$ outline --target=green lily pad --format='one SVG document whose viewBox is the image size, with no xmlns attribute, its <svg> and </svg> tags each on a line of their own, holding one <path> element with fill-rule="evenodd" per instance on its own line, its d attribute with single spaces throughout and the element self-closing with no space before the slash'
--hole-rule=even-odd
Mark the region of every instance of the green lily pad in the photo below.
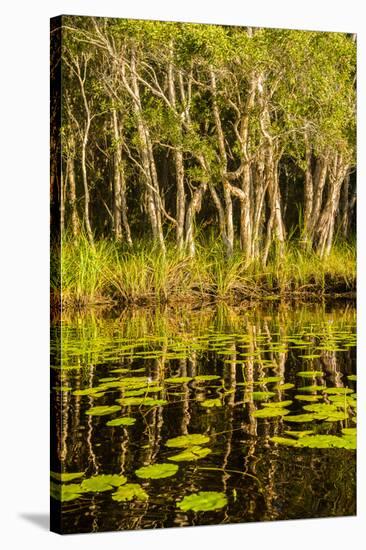
<svg viewBox="0 0 366 550">
<path fill-rule="evenodd" d="M 268 377 L 260 378 L 257 383 L 263 385 L 269 383 L 280 382 L 282 378 L 281 376 L 273 376 L 272 377 Z"/>
<path fill-rule="evenodd" d="M 120 486 L 126 483 L 127 479 L 124 475 L 101 475 L 97 475 L 85 480 L 81 483 L 81 487 L 82 491 L 87 492 L 102 492 L 107 491 Z"/>
<path fill-rule="evenodd" d="M 148 397 L 125 397 L 127 398 L 118 399 L 117 402 L 121 404 L 123 406 L 146 406 L 151 407 L 158 406 L 162 406 L 167 404 L 167 401 L 163 399 L 156 399 Z"/>
<path fill-rule="evenodd" d="M 304 430 L 302 431 L 289 430 L 285 431 L 285 434 L 294 437 L 299 438 L 304 436 L 313 434 L 313 430 Z"/>
<path fill-rule="evenodd" d="M 207 491 L 203 491 L 198 493 L 189 495 L 184 497 L 177 505 L 178 508 L 183 511 L 192 511 L 196 512 L 205 511 L 210 511 L 220 509 L 226 506 L 228 501 L 224 493 L 218 492 Z"/>
<path fill-rule="evenodd" d="M 328 417 L 327 416 L 326 414 L 316 413 L 307 413 L 309 414 L 288 415 L 284 420 L 287 422 L 304 423 L 308 422 L 312 422 L 315 420 L 323 420 Z"/>
<path fill-rule="evenodd" d="M 297 442 L 297 440 L 289 438 L 280 437 L 278 436 L 273 436 L 275 437 L 271 437 L 270 440 L 271 441 L 278 444 L 290 446 L 296 446 Z"/>
<path fill-rule="evenodd" d="M 146 466 L 142 467 L 135 471 L 135 473 L 138 477 L 146 479 L 160 479 L 170 477 L 176 474 L 178 470 L 178 466 L 176 464 L 164 463 L 153 464 L 155 465 Z"/>
<path fill-rule="evenodd" d="M 280 391 L 283 391 L 291 389 L 295 387 L 295 385 L 291 383 L 285 383 L 283 384 L 277 384 L 274 388 Z"/>
<path fill-rule="evenodd" d="M 348 380 L 353 381 L 357 381 L 357 375 L 351 374 L 353 375 L 348 375 L 347 378 Z"/>
<path fill-rule="evenodd" d="M 339 395 L 344 395 L 348 394 L 353 393 L 353 390 L 349 388 L 343 387 L 335 387 L 333 388 L 326 388 L 325 392 L 330 395 L 336 395 L 341 394 Z"/>
<path fill-rule="evenodd" d="M 135 418 L 131 417 L 120 417 L 122 418 L 117 418 L 109 421 L 105 424 L 108 426 L 129 426 L 135 424 L 136 420 Z"/>
<path fill-rule="evenodd" d="M 323 398 L 322 397 L 321 395 L 296 395 L 295 398 L 296 399 L 300 401 L 313 402 L 315 402 Z"/>
<path fill-rule="evenodd" d="M 172 438 L 167 441 L 165 445 L 168 447 L 172 447 L 183 448 L 193 446 L 201 445 L 206 443 L 211 439 L 207 436 L 202 434 L 189 434 L 187 435 L 179 436 L 175 438 Z"/>
<path fill-rule="evenodd" d="M 50 493 L 51 497 L 58 501 L 65 502 L 71 501 L 80 498 L 82 491 L 80 484 L 72 484 L 62 485 L 51 481 L 50 488 Z"/>
<path fill-rule="evenodd" d="M 295 374 L 300 377 L 307 378 L 320 377 L 324 375 L 325 374 L 321 371 L 301 371 Z"/>
<path fill-rule="evenodd" d="M 355 449 L 356 445 L 351 442 L 351 441 L 344 437 L 340 437 L 333 435 L 309 435 L 311 436 L 306 436 L 300 439 L 297 443 L 299 447 L 319 448 L 329 448 L 334 447 L 338 448 Z"/>
<path fill-rule="evenodd" d="M 267 403 L 263 403 L 263 406 L 266 407 L 275 407 L 273 408 L 282 407 L 287 407 L 293 403 L 291 400 L 285 400 L 287 401 L 271 402 Z"/>
<path fill-rule="evenodd" d="M 191 381 L 192 379 L 192 377 L 171 377 L 165 379 L 165 382 L 170 383 L 178 384 L 183 383 L 187 383 Z"/>
<path fill-rule="evenodd" d="M 205 457 L 211 453 L 211 449 L 204 447 L 197 446 L 193 446 L 186 449 L 180 453 L 176 455 L 170 457 L 168 459 L 176 462 L 185 461 L 194 461 Z"/>
<path fill-rule="evenodd" d="M 75 390 L 73 393 L 74 396 L 94 396 L 92 395 L 97 394 L 100 392 L 100 388 L 96 387 L 90 387 L 92 388 L 87 388 L 80 390 Z"/>
<path fill-rule="evenodd" d="M 87 410 L 86 413 L 87 415 L 98 416 L 102 416 L 111 414 L 120 410 L 122 408 L 121 407 L 117 405 L 112 405 L 114 406 L 99 406 L 93 407 Z"/>
<path fill-rule="evenodd" d="M 252 416 L 256 418 L 266 418 L 284 416 L 288 414 L 289 410 L 286 409 L 281 407 L 266 407 L 253 412 Z"/>
<path fill-rule="evenodd" d="M 343 428 L 342 431 L 343 434 L 346 435 L 356 436 L 357 434 L 357 428 Z"/>
<path fill-rule="evenodd" d="M 200 403 L 203 407 L 207 408 L 222 407 L 222 401 L 218 398 L 214 398 L 210 399 L 206 399 Z"/>
<path fill-rule="evenodd" d="M 125 502 L 135 500 L 144 501 L 148 500 L 148 495 L 142 487 L 138 484 L 125 484 L 127 485 L 120 486 L 117 491 L 112 494 L 112 499 L 118 502 Z"/>
<path fill-rule="evenodd" d="M 256 401 L 264 401 L 276 395 L 275 394 L 274 392 L 266 391 L 255 391 L 250 394 L 253 400 Z"/>
<path fill-rule="evenodd" d="M 216 375 L 197 375 L 199 376 L 195 376 L 194 379 L 197 382 L 201 382 L 215 380 L 220 379 L 220 376 Z"/>
<path fill-rule="evenodd" d="M 303 386 L 298 388 L 298 391 L 313 393 L 317 392 L 318 391 L 322 391 L 326 389 L 326 386 L 314 385 L 310 385 L 308 386 Z"/>
<path fill-rule="evenodd" d="M 51 478 L 52 478 L 58 481 L 64 482 L 66 483 L 75 479 L 77 479 L 84 476 L 85 472 L 65 473 L 59 473 L 51 471 L 50 474 Z"/>
</svg>

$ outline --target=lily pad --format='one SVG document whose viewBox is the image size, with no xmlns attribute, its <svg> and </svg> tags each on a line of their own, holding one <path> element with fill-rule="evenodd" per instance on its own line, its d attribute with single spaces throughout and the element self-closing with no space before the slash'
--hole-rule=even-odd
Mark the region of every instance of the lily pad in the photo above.
<svg viewBox="0 0 366 550">
<path fill-rule="evenodd" d="M 298 391 L 313 393 L 317 392 L 318 391 L 322 391 L 326 389 L 326 386 L 314 385 L 310 385 L 308 386 L 303 386 L 298 388 Z"/>
<path fill-rule="evenodd" d="M 220 509 L 226 506 L 228 501 L 224 493 L 219 492 L 207 491 L 203 491 L 198 493 L 189 495 L 184 497 L 177 505 L 178 508 L 183 511 L 192 511 L 196 512 L 205 511 L 210 511 Z"/>
<path fill-rule="evenodd" d="M 263 391 L 255 391 L 250 394 L 254 401 L 264 401 L 276 395 L 275 394 L 274 392 L 267 391 L 269 392 Z"/>
<path fill-rule="evenodd" d="M 179 436 L 175 438 L 172 438 L 167 441 L 165 445 L 168 447 L 186 448 L 187 447 L 201 445 L 206 443 L 211 439 L 207 436 L 202 434 L 189 434 L 187 435 Z"/>
<path fill-rule="evenodd" d="M 289 410 L 286 409 L 281 407 L 266 407 L 253 412 L 252 416 L 256 418 L 266 418 L 283 416 L 288 414 Z"/>
<path fill-rule="evenodd" d="M 296 399 L 300 401 L 313 402 L 315 402 L 323 398 L 322 397 L 321 395 L 296 395 L 295 398 Z"/>
<path fill-rule="evenodd" d="M 112 499 L 118 502 L 125 502 L 135 500 L 144 501 L 148 500 L 148 495 L 142 487 L 138 484 L 125 484 L 127 485 L 120 486 L 117 491 L 112 494 Z"/>
<path fill-rule="evenodd" d="M 170 383 L 178 384 L 183 383 L 187 383 L 191 381 L 192 379 L 192 377 L 171 377 L 165 379 L 165 382 Z"/>
<path fill-rule="evenodd" d="M 320 377 L 324 375 L 325 374 L 321 371 L 301 371 L 295 374 L 300 377 L 307 378 Z"/>
<path fill-rule="evenodd" d="M 335 387 L 333 388 L 326 388 L 325 392 L 330 395 L 338 395 L 338 394 L 342 395 L 346 395 L 354 392 L 353 391 L 353 390 L 349 388 L 343 387 Z"/>
<path fill-rule="evenodd" d="M 81 484 L 81 488 L 83 492 L 102 492 L 107 491 L 120 486 L 126 483 L 127 479 L 124 475 L 105 475 L 97 475 L 85 480 Z"/>
<path fill-rule="evenodd" d="M 109 421 L 105 424 L 108 426 L 129 426 L 135 424 L 136 420 L 135 418 L 131 417 L 120 417 L 122 418 L 117 418 Z"/>
<path fill-rule="evenodd" d="M 72 484 L 62 485 L 51 481 L 50 488 L 50 493 L 51 497 L 58 501 L 65 502 L 71 501 L 80 498 L 82 491 L 80 484 Z"/>
<path fill-rule="evenodd" d="M 122 408 L 121 407 L 117 405 L 112 405 L 114 406 L 99 406 L 93 407 L 87 410 L 86 413 L 87 415 L 98 416 L 102 416 L 111 414 L 120 410 Z"/>
<path fill-rule="evenodd" d="M 216 398 L 211 398 L 213 399 L 206 399 L 200 403 L 203 407 L 207 408 L 222 407 L 222 402 L 220 399 Z"/>
<path fill-rule="evenodd" d="M 278 444 L 290 446 L 296 446 L 297 444 L 297 440 L 289 438 L 280 437 L 278 436 L 273 436 L 275 437 L 271 437 L 270 440 L 271 441 Z"/>
<path fill-rule="evenodd" d="M 201 382 L 215 380 L 220 379 L 220 376 L 216 375 L 197 375 L 199 376 L 195 376 L 194 379 L 197 382 Z"/>
<path fill-rule="evenodd" d="M 156 464 L 142 467 L 135 471 L 135 473 L 138 477 L 146 479 L 160 479 L 170 477 L 176 474 L 178 470 L 178 466 L 174 464 L 166 463 L 160 463 Z"/>
<path fill-rule="evenodd" d="M 198 460 L 205 457 L 212 452 L 210 448 L 203 447 L 197 446 L 193 446 L 186 449 L 180 453 L 176 455 L 170 457 L 168 459 L 176 462 L 185 461 L 193 461 Z"/>
<path fill-rule="evenodd" d="M 293 403 L 291 400 L 285 400 L 287 401 L 271 402 L 267 403 L 263 403 L 263 406 L 266 407 L 275 407 L 273 408 L 282 407 L 287 407 Z"/>
<path fill-rule="evenodd" d="M 58 481 L 64 482 L 66 483 L 75 479 L 77 479 L 84 476 L 85 472 L 65 473 L 59 473 L 51 471 L 50 474 L 51 478 L 52 478 Z"/>
<path fill-rule="evenodd" d="M 162 406 L 167 404 L 167 401 L 163 399 L 156 399 L 148 397 L 125 397 L 127 398 L 118 399 L 117 402 L 121 404 L 123 406 L 146 406 L 151 407 L 158 406 Z"/>
<path fill-rule="evenodd" d="M 291 383 L 285 383 L 283 384 L 277 384 L 274 388 L 280 391 L 283 391 L 291 389 L 295 387 L 295 385 Z"/>
</svg>

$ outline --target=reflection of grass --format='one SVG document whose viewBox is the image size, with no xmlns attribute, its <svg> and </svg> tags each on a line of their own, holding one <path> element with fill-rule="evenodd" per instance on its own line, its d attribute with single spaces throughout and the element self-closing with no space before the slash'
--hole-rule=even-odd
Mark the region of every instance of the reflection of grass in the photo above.
<svg viewBox="0 0 366 550">
<path fill-rule="evenodd" d="M 178 253 L 173 245 L 168 247 L 165 255 L 149 243 L 139 242 L 131 249 L 108 240 L 98 240 L 92 248 L 85 237 L 81 236 L 76 242 L 66 237 L 61 246 L 61 282 L 56 276 L 51 283 L 55 293 L 61 285 L 64 305 L 76 304 L 81 305 L 113 301 L 129 303 L 161 303 L 179 301 L 204 301 L 216 299 L 234 302 L 238 299 L 301 295 L 312 293 L 322 294 L 354 290 L 356 274 L 355 247 L 347 244 L 336 245 L 326 259 L 321 260 L 315 253 L 303 251 L 294 244 L 290 244 L 281 258 L 273 254 L 265 268 L 256 260 L 247 266 L 239 249 L 228 259 L 220 243 L 212 240 L 197 246 L 196 257 L 190 258 Z M 54 252 L 52 260 L 55 266 L 60 259 L 58 253 Z"/>
</svg>

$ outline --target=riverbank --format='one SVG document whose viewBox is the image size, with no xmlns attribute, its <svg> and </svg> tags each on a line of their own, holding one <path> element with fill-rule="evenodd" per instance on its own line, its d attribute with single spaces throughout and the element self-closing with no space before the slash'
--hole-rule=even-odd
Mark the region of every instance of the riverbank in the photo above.
<svg viewBox="0 0 366 550">
<path fill-rule="evenodd" d="M 240 251 L 236 251 L 230 259 L 226 257 L 219 242 L 211 242 L 197 247 L 195 258 L 178 254 L 174 246 L 168 247 L 165 255 L 142 241 L 130 249 L 109 240 L 98 240 L 92 248 L 84 237 L 76 241 L 64 240 L 60 251 L 53 250 L 51 256 L 51 303 L 59 304 L 62 289 L 62 307 L 87 307 L 99 304 L 110 305 L 122 304 L 145 305 L 183 302 L 194 305 L 222 301 L 233 304 L 241 301 L 291 299 L 315 300 L 326 297 L 354 297 L 356 288 L 356 246 L 344 243 L 335 245 L 326 259 L 320 259 L 315 253 L 302 251 L 295 243 L 288 245 L 283 256 L 272 256 L 265 268 L 257 261 L 246 266 Z"/>
</svg>

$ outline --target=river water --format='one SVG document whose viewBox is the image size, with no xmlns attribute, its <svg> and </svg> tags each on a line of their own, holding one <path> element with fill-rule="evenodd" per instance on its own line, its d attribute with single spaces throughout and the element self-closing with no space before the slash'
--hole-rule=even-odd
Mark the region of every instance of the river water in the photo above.
<svg viewBox="0 0 366 550">
<path fill-rule="evenodd" d="M 355 458 L 356 396 L 356 311 L 351 304 L 286 306 L 269 303 L 267 307 L 229 308 L 223 305 L 193 311 L 183 308 L 166 310 L 132 309 L 117 313 L 66 316 L 61 324 L 54 321 L 51 332 L 51 403 L 53 414 L 52 494 L 51 507 L 54 514 L 60 514 L 61 531 L 65 533 L 136 529 L 354 515 L 356 511 L 356 463 Z"/>
</svg>

